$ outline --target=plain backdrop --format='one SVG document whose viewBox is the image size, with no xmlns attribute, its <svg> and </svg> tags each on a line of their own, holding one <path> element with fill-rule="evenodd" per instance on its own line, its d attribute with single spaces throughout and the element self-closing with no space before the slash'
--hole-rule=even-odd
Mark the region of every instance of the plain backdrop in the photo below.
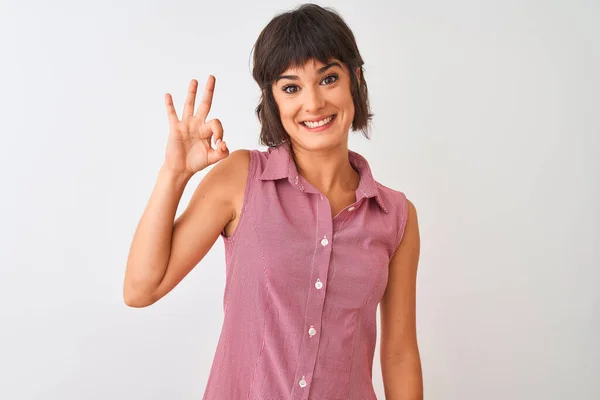
<svg viewBox="0 0 600 400">
<path fill-rule="evenodd" d="M 455 400 L 600 399 L 600 192 L 600 24 L 600 4 L 596 1 L 405 1 L 373 0 L 366 2 L 334 1 L 319 4 L 337 9 L 354 31 L 363 58 L 373 111 L 372 141 L 352 132 L 349 147 L 366 157 L 378 182 L 406 193 L 418 209 L 422 244 L 418 278 L 417 317 L 426 399 Z M 163 161 L 168 129 L 163 93 L 171 92 L 180 113 L 190 78 L 198 79 L 202 88 L 209 74 L 217 78 L 211 117 L 222 121 L 230 150 L 258 148 L 259 124 L 253 112 L 260 92 L 251 77 L 251 48 L 263 27 L 277 14 L 301 3 L 280 0 L 242 1 L 0 1 L 0 398 L 10 400 L 201 399 L 222 325 L 222 300 L 225 277 L 224 247 L 221 239 L 177 288 L 153 306 L 142 309 L 127 308 L 122 299 L 122 282 L 131 239 Z M 384 399 L 378 342 L 372 378 L 379 399 Z M 190 181 L 177 211 L 181 214 L 205 170 Z"/>
</svg>

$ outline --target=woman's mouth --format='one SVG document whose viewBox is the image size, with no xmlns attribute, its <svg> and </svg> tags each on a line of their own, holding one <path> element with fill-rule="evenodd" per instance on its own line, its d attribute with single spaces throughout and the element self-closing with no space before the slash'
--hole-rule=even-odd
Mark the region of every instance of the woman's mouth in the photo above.
<svg viewBox="0 0 600 400">
<path fill-rule="evenodd" d="M 331 126 L 337 115 L 335 114 L 334 114 L 330 116 L 319 121 L 311 122 L 304 121 L 300 123 L 304 128 L 311 132 L 317 132 L 322 131 L 327 129 Z"/>
</svg>

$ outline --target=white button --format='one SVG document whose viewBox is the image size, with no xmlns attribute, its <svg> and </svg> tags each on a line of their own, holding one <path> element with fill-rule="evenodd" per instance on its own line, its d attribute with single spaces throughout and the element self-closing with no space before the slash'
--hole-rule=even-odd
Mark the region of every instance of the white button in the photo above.
<svg viewBox="0 0 600 400">
<path fill-rule="evenodd" d="M 326 237 L 324 237 L 321 242 L 322 246 L 327 246 L 328 242 L 329 243 Z"/>
<path fill-rule="evenodd" d="M 352 206 L 353 207 L 349 207 L 348 210 L 348 211 L 352 211 L 356 208 Z"/>
<path fill-rule="evenodd" d="M 315 286 L 317 289 L 321 289 L 323 286 L 322 282 L 318 279 L 317 280 L 316 284 L 315 282 Z"/>
<path fill-rule="evenodd" d="M 314 326 L 311 326 L 308 332 L 311 337 L 315 335 L 316 333 L 316 328 L 315 330 Z"/>
<path fill-rule="evenodd" d="M 303 376 L 301 380 L 299 382 L 299 386 L 303 388 L 307 385 L 307 383 Z"/>
</svg>

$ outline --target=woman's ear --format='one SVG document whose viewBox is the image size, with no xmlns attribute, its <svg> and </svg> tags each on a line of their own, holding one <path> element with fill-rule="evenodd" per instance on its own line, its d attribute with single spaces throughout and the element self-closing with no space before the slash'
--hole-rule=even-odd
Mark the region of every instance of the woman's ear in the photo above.
<svg viewBox="0 0 600 400">
<path fill-rule="evenodd" d="M 355 71 L 356 71 L 356 76 L 358 84 L 360 85 L 361 80 L 360 67 L 357 67 Z"/>
</svg>

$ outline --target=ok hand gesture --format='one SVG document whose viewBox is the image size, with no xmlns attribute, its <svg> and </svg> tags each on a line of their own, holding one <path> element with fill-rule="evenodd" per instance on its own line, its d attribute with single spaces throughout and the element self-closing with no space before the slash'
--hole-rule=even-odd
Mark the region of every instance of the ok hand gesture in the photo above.
<svg viewBox="0 0 600 400">
<path fill-rule="evenodd" d="M 187 97 L 184 107 L 182 119 L 178 118 L 171 95 L 166 92 L 165 100 L 169 121 L 170 129 L 165 158 L 165 167 L 175 173 L 190 176 L 212 164 L 216 163 L 229 155 L 229 151 L 223 139 L 223 128 L 221 122 L 217 119 L 206 120 L 211 107 L 215 83 L 215 76 L 209 75 L 200 104 L 195 116 L 194 111 L 198 83 L 194 78 L 190 83 Z M 211 145 L 211 138 L 215 143 L 215 150 Z"/>
</svg>

